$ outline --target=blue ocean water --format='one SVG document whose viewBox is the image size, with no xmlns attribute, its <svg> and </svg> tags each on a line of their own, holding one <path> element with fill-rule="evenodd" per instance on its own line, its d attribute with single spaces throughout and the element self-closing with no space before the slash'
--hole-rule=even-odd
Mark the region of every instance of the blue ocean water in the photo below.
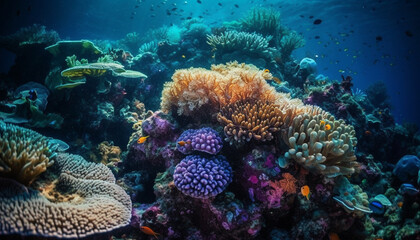
<svg viewBox="0 0 420 240">
<path fill-rule="evenodd" d="M 204 22 L 211 27 L 226 21 L 231 21 L 242 17 L 253 7 L 271 7 L 280 11 L 282 22 L 288 27 L 302 34 L 307 44 L 294 52 L 294 58 L 313 57 L 319 65 L 318 72 L 332 79 L 340 79 L 342 74 L 352 76 L 354 80 L 354 87 L 363 90 L 376 81 L 382 81 L 386 84 L 392 105 L 392 111 L 397 123 L 412 122 L 420 124 L 420 112 L 413 107 L 420 101 L 419 93 L 420 83 L 416 80 L 419 66 L 418 58 L 420 51 L 418 43 L 420 31 L 420 1 L 381 0 L 361 1 L 357 0 L 343 1 L 334 0 L 270 1 L 230 1 L 222 0 L 216 1 L 202 0 L 200 4 L 196 0 L 178 1 L 153 1 L 149 0 L 139 1 L 108 1 L 94 0 L 90 1 L 76 0 L 70 2 L 65 0 L 52 1 L 42 0 L 36 1 L 1 1 L 1 25 L 0 34 L 4 35 L 12 33 L 23 27 L 36 23 L 41 24 L 57 31 L 63 39 L 106 39 L 115 40 L 123 38 L 127 33 L 134 32 L 143 33 L 152 28 L 157 28 L 163 25 L 180 24 L 182 18 L 202 16 Z M 8 53 L 1 49 L 1 70 L 6 73 L 12 62 Z M 314 19 L 322 19 L 322 24 L 313 25 Z M 174 7 L 179 8 L 175 11 L 171 11 Z"/>
</svg>

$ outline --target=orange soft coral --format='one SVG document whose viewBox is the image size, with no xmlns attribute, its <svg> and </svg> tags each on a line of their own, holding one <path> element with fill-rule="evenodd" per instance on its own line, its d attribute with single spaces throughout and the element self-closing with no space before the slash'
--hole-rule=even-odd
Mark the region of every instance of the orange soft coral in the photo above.
<svg viewBox="0 0 420 240">
<path fill-rule="evenodd" d="M 279 102 L 291 102 L 288 95 L 276 92 L 274 88 L 267 83 L 266 80 L 272 79 L 272 75 L 259 69 L 252 65 L 240 64 L 236 62 L 225 64 L 213 65 L 211 70 L 200 68 L 194 68 L 177 70 L 172 77 L 173 81 L 165 84 L 162 96 L 161 109 L 166 112 L 175 111 L 179 114 L 177 115 L 194 116 L 199 112 L 214 117 L 222 107 L 242 100 L 258 100 L 271 103 Z"/>
<path fill-rule="evenodd" d="M 282 175 L 283 179 L 280 180 L 279 183 L 282 189 L 284 189 L 285 192 L 291 194 L 295 194 L 297 190 L 296 189 L 296 182 L 297 180 L 289 173 L 283 173 Z"/>
</svg>

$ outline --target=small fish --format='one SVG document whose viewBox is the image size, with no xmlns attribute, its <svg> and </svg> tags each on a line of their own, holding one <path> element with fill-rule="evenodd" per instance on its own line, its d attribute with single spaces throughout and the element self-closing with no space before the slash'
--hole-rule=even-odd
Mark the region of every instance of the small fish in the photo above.
<svg viewBox="0 0 420 240">
<path fill-rule="evenodd" d="M 238 4 L 234 4 L 235 7 L 238 8 L 239 8 L 239 5 Z"/>
<path fill-rule="evenodd" d="M 314 20 L 313 24 L 316 25 L 318 25 L 322 23 L 322 20 L 321 19 L 318 19 Z"/>
<path fill-rule="evenodd" d="M 202 3 L 201 0 L 197 0 L 197 3 L 201 4 Z"/>
<path fill-rule="evenodd" d="M 187 144 L 191 144 L 191 141 L 187 140 L 189 141 L 180 141 L 179 140 L 178 145 L 182 146 L 181 147 L 186 145 Z"/>
<path fill-rule="evenodd" d="M 408 194 L 406 195 L 414 196 L 418 194 L 419 192 L 419 190 L 415 188 L 412 184 L 407 183 L 403 183 L 400 187 L 398 191 L 399 191 L 399 193 L 403 195 Z"/>
<path fill-rule="evenodd" d="M 400 208 L 402 208 L 403 204 L 403 202 L 401 201 L 397 203 L 397 206 Z"/>
<path fill-rule="evenodd" d="M 369 203 L 369 207 L 372 211 L 373 213 L 378 214 L 383 214 L 385 211 L 385 209 L 381 202 L 375 200 Z"/>
<path fill-rule="evenodd" d="M 306 197 L 308 201 L 309 199 L 310 190 L 309 186 L 305 185 L 306 186 L 301 187 L 301 191 L 302 195 Z"/>
<path fill-rule="evenodd" d="M 140 144 L 144 143 L 149 136 L 143 136 L 145 137 L 140 137 L 137 141 L 138 144 Z"/>
<path fill-rule="evenodd" d="M 264 73 L 269 73 L 270 72 L 269 69 L 264 69 Z"/>
<path fill-rule="evenodd" d="M 365 134 L 366 136 L 370 136 L 372 134 L 371 131 L 367 130 L 366 129 Z"/>
<path fill-rule="evenodd" d="M 325 126 L 325 130 L 327 130 L 327 131 L 331 129 L 331 125 L 330 124 L 326 124 Z"/>
<path fill-rule="evenodd" d="M 273 77 L 273 79 L 277 84 L 281 84 L 281 80 L 277 77 Z"/>
<path fill-rule="evenodd" d="M 222 6 L 222 3 L 219 2 L 218 5 L 221 6 Z"/>
<path fill-rule="evenodd" d="M 182 58 L 186 58 L 186 56 L 184 55 L 182 55 Z"/>
<path fill-rule="evenodd" d="M 376 38 L 376 42 L 377 40 L 378 42 L 383 40 L 382 36 L 377 36 Z"/>
<path fill-rule="evenodd" d="M 159 238 L 156 236 L 160 234 L 156 233 L 150 228 L 146 226 L 141 226 L 140 229 L 142 232 L 148 235 L 152 235 L 157 239 Z"/>
<path fill-rule="evenodd" d="M 324 125 L 326 122 L 323 120 L 321 120 L 320 123 L 320 125 Z"/>
</svg>

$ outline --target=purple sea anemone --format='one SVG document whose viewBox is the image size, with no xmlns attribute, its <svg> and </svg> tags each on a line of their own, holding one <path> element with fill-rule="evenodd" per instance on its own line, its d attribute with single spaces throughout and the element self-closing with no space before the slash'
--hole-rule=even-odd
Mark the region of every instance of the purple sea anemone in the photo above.
<svg viewBox="0 0 420 240">
<path fill-rule="evenodd" d="M 173 175 L 175 186 L 184 194 L 196 198 L 208 198 L 213 197 L 221 193 L 232 180 L 232 170 L 229 164 L 223 156 L 214 156 L 210 158 L 202 157 L 198 155 L 189 155 L 177 164 Z"/>
</svg>

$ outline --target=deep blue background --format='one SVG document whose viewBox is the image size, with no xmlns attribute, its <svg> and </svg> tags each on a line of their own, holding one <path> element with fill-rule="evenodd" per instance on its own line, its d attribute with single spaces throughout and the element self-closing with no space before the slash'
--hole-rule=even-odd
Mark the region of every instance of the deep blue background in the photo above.
<svg viewBox="0 0 420 240">
<path fill-rule="evenodd" d="M 420 1 L 384 0 L 369 1 L 353 0 L 303 0 L 297 1 L 291 0 L 281 1 L 202 0 L 200 5 L 196 0 L 178 1 L 158 1 L 146 0 L 142 2 L 134 0 L 53 0 L 41 0 L 35 1 L 23 0 L 7 1 L 2 0 L 0 4 L 0 35 L 10 34 L 22 27 L 37 23 L 57 31 L 62 39 L 120 39 L 130 32 L 144 33 L 148 29 L 173 24 L 181 24 L 180 17 L 194 17 L 203 16 L 206 23 L 213 25 L 241 18 L 251 7 L 258 6 L 272 7 L 282 12 L 282 20 L 285 25 L 303 34 L 306 40 L 306 46 L 296 51 L 294 55 L 298 60 L 306 56 L 315 58 L 318 64 L 318 73 L 328 76 L 332 79 L 341 79 L 341 74 L 353 76 L 355 88 L 363 89 L 377 81 L 385 81 L 392 102 L 394 115 L 399 123 L 406 121 L 415 122 L 420 125 L 420 93 L 419 61 L 420 55 Z M 13 56 L 5 51 L 0 49 L 0 71 L 6 72 L 13 62 Z M 185 9 L 181 16 L 167 15 L 166 10 L 175 7 L 174 3 L 178 9 Z M 322 19 L 322 23 L 318 25 L 313 24 L 314 19 Z M 376 41 L 377 36 L 382 36 L 382 41 Z M 406 31 L 411 32 L 413 36 L 407 36 Z"/>
</svg>

